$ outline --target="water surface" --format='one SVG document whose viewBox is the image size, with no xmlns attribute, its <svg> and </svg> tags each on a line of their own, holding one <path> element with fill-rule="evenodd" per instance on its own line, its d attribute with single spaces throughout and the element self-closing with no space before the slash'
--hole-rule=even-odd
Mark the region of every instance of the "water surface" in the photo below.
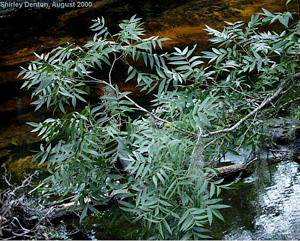
<svg viewBox="0 0 300 241">
<path fill-rule="evenodd" d="M 223 212 L 226 222 L 215 225 L 216 229 L 212 228 L 213 235 L 215 239 L 238 240 L 299 240 L 300 236 L 300 164 L 288 159 L 272 165 L 268 165 L 268 161 L 264 159 L 254 164 L 253 173 L 245 179 L 241 179 L 233 185 L 234 189 L 223 193 L 224 202 L 233 207 Z"/>
</svg>

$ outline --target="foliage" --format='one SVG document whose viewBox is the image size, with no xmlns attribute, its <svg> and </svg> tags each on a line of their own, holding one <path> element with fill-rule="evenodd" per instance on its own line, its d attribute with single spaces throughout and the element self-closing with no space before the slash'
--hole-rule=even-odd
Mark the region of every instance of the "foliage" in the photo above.
<svg viewBox="0 0 300 241">
<path fill-rule="evenodd" d="M 44 142 L 36 158 L 42 163 L 47 162 L 52 174 L 46 181 L 52 184 L 50 192 L 63 196 L 72 193 L 83 209 L 81 219 L 85 217 L 88 211 L 97 212 L 95 205 L 106 205 L 113 197 L 119 207 L 122 215 L 133 222 L 140 221 L 143 227 L 147 228 L 154 239 L 196 239 L 207 238 L 207 226 L 212 224 L 213 217 L 224 220 L 219 210 L 229 206 L 222 204 L 219 195 L 221 190 L 229 187 L 214 177 L 218 174 L 212 167 L 228 151 L 236 152 L 243 148 L 257 149 L 267 134 L 261 130 L 267 119 L 280 113 L 281 106 L 292 100 L 299 91 L 299 85 L 294 77 L 298 69 L 300 22 L 292 23 L 293 18 L 290 12 L 273 14 L 263 9 L 263 13 L 253 16 L 248 24 L 242 22 L 230 23 L 221 31 L 206 27 L 212 43 L 218 45 L 210 51 L 204 51 L 201 56 L 193 55 L 196 47 L 176 48 L 170 53 L 162 53 L 162 43 L 168 39 L 155 36 L 146 37 L 139 18 L 134 17 L 119 24 L 120 31 L 114 35 L 109 32 L 103 18 L 96 19 L 91 27 L 95 34 L 92 40 L 82 47 L 71 44 L 59 47 L 47 54 L 38 55 L 36 60 L 20 73 L 26 80 L 23 86 L 32 90 L 33 103 L 37 110 L 44 105 L 64 114 L 61 118 L 50 118 L 41 123 L 30 123 Z M 127 69 L 128 76 L 125 81 L 136 81 L 140 90 L 154 95 L 150 109 L 141 106 L 131 98 L 129 92 L 121 92 L 113 77 L 117 65 Z M 97 104 L 89 104 L 90 87 L 101 86 L 103 93 Z M 260 30 L 279 22 L 284 30 L 280 32 Z M 138 118 L 133 118 L 132 112 L 138 113 Z"/>
</svg>

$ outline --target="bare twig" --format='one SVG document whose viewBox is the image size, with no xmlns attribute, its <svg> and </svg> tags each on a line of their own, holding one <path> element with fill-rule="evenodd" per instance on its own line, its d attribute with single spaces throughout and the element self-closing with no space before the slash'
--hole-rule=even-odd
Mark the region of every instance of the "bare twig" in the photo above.
<svg viewBox="0 0 300 241">
<path fill-rule="evenodd" d="M 27 193 L 30 195 L 39 188 L 45 184 L 46 183 L 42 183 L 40 184 L 30 191 Z"/>
<path fill-rule="evenodd" d="M 111 66 L 108 77 L 109 79 L 109 84 L 112 85 L 112 79 L 111 74 L 112 76 L 112 71 L 117 60 L 119 60 L 122 56 L 122 55 L 118 57 L 117 58 L 115 53 L 114 55 L 114 59 Z"/>
</svg>

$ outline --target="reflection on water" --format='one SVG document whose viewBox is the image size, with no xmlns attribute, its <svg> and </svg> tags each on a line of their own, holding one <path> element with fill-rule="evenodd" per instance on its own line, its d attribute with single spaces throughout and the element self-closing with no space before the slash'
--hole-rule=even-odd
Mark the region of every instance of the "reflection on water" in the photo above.
<svg viewBox="0 0 300 241">
<path fill-rule="evenodd" d="M 258 175 L 254 172 L 255 177 L 251 176 L 246 179 L 241 181 L 242 183 L 238 186 L 236 191 L 241 191 L 240 194 L 243 194 L 242 189 L 252 190 L 252 200 L 248 200 L 250 205 L 249 210 L 245 210 L 240 206 L 233 206 L 232 209 L 239 209 L 240 215 L 251 210 L 254 210 L 254 217 L 249 213 L 249 218 L 248 222 L 253 224 L 248 227 L 243 226 L 236 222 L 231 221 L 231 228 L 226 233 L 223 238 L 229 240 L 233 239 L 242 240 L 277 239 L 300 239 L 300 165 L 291 161 L 284 161 L 277 164 L 275 170 L 270 170 L 273 172 L 267 181 L 265 176 Z M 234 219 L 239 219 L 239 217 L 234 217 Z"/>
<path fill-rule="evenodd" d="M 279 163 L 271 165 L 271 167 L 265 159 L 253 164 L 255 165 L 253 174 L 235 183 L 232 190 L 225 191 L 222 196 L 224 203 L 231 205 L 230 209 L 223 210 L 223 214 L 226 222 L 216 221 L 210 229 L 213 239 L 222 240 L 296 240 L 300 240 L 300 180 L 299 176 L 300 172 L 300 164 L 289 160 L 282 161 Z M 140 239 L 142 231 L 139 224 L 130 225 L 127 221 L 120 219 L 114 225 L 110 225 L 112 218 L 117 211 L 114 207 L 102 210 L 100 214 L 94 215 L 86 219 L 79 227 L 84 239 Z"/>
<path fill-rule="evenodd" d="M 222 240 L 296 240 L 300 240 L 300 207 L 299 203 L 300 199 L 300 165 L 290 160 L 285 160 L 275 164 L 269 165 L 267 159 L 263 159 L 252 164 L 251 169 L 255 171 L 249 176 L 234 183 L 232 189 L 222 193 L 222 197 L 225 203 L 230 205 L 231 209 L 224 209 L 222 212 L 226 222 L 216 221 L 210 229 L 213 239 Z M 80 232 L 84 239 L 140 239 L 142 231 L 139 224 L 129 224 L 125 219 L 120 219 L 112 226 L 111 221 L 118 210 L 112 207 L 107 209 L 103 209 L 99 214 L 95 214 L 86 219 L 79 227 Z M 75 220 L 65 220 L 65 224 L 70 225 Z M 73 237 L 77 239 L 79 236 Z"/>
</svg>

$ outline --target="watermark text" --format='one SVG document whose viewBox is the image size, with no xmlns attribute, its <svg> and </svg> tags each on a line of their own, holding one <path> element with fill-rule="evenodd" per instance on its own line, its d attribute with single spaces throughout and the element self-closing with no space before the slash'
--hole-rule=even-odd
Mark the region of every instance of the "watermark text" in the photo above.
<svg viewBox="0 0 300 241">
<path fill-rule="evenodd" d="M 14 8 L 55 8 L 59 9 L 72 8 L 89 8 L 93 7 L 93 2 L 88 1 L 68 2 L 55 2 L 55 1 L 50 3 L 42 2 L 32 2 L 28 1 L 20 2 L 13 2 L 15 1 L 10 2 L 4 1 L 0 1 L 0 7 L 1 9 Z"/>
</svg>

